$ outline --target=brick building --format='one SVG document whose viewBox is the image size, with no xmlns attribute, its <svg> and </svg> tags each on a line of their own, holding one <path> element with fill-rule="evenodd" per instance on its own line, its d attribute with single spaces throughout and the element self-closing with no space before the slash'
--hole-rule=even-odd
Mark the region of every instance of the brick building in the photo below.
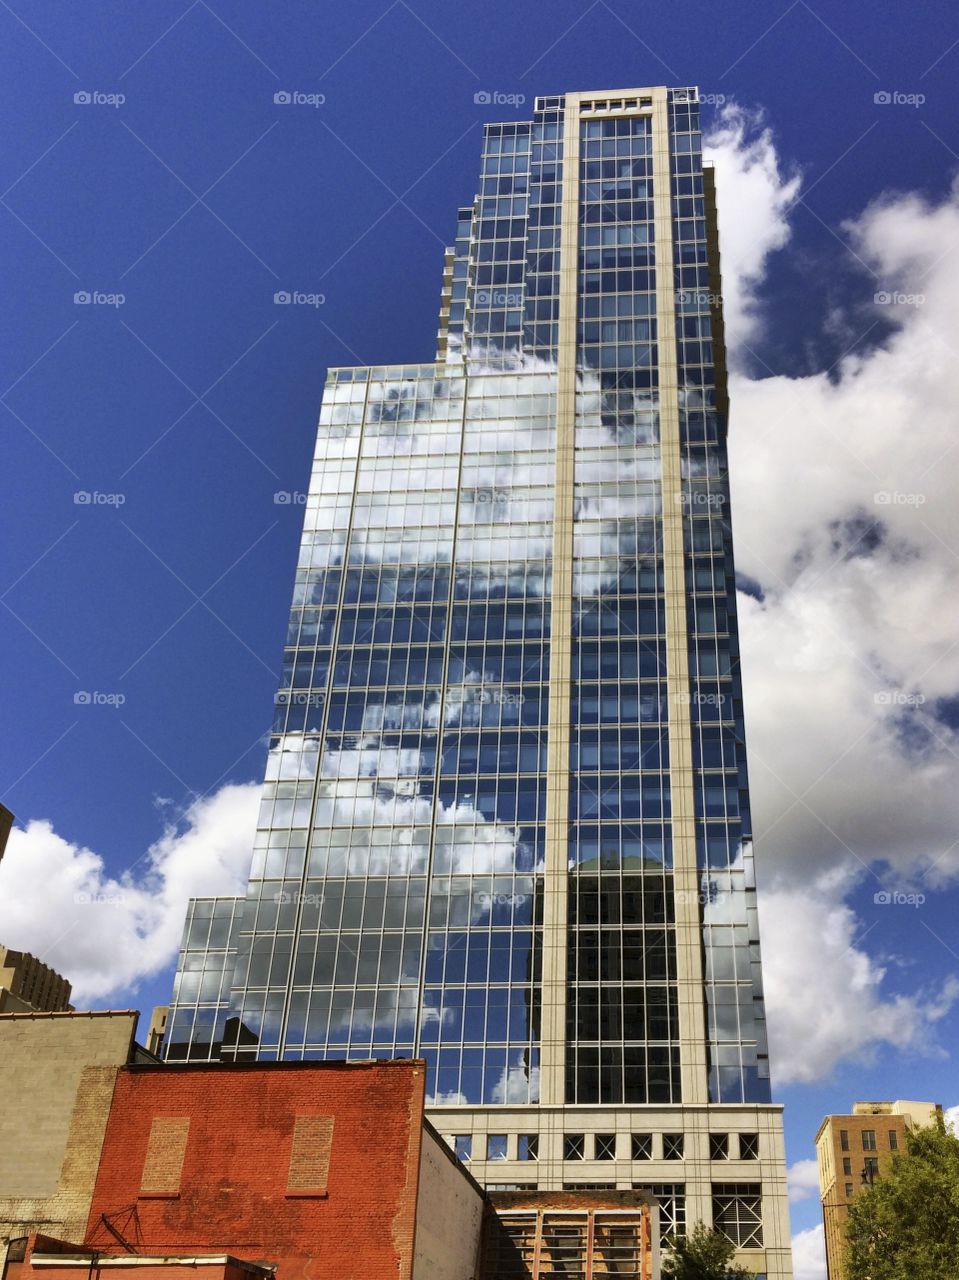
<svg viewBox="0 0 959 1280">
<path fill-rule="evenodd" d="M 117 1070 L 143 1053 L 135 1043 L 138 1015 L 136 1011 L 0 1014 L 0 1097 L 4 1102 L 0 1120 L 0 1264 L 2 1268 L 8 1240 L 39 1231 L 76 1240 L 84 1237 Z"/>
<path fill-rule="evenodd" d="M 849 1206 L 858 1192 L 885 1174 L 894 1155 L 906 1149 L 905 1135 L 908 1129 L 942 1122 L 942 1106 L 933 1103 L 898 1100 L 894 1102 L 857 1102 L 849 1115 L 831 1115 L 825 1118 L 816 1137 L 821 1202 L 823 1212 L 828 1280 L 843 1280 L 844 1225 Z"/>
<path fill-rule="evenodd" d="M 0 945 L 0 1013 L 45 1012 L 70 1012 L 71 984 L 53 969 L 30 954 Z"/>
<path fill-rule="evenodd" d="M 35 1029 L 21 1047 L 35 1052 L 47 1103 L 72 1122 L 59 1124 L 60 1148 L 41 1142 L 43 1179 L 29 1179 L 36 1109 L 23 1108 L 21 1122 L 0 1114 L 0 1141 L 8 1182 L 48 1194 L 8 1223 L 9 1247 L 0 1280 L 88 1280 L 93 1272 L 127 1272 L 99 1280 L 180 1280 L 184 1270 L 202 1268 L 202 1280 L 503 1280 L 567 1274 L 574 1262 L 585 1275 L 616 1274 L 636 1280 L 658 1280 L 656 1206 L 640 1192 L 485 1192 L 425 1118 L 425 1064 L 419 1060 L 213 1064 L 175 1067 L 144 1059 L 132 1044 L 135 1015 L 127 1015 L 125 1045 L 115 1036 L 103 1066 L 82 1067 L 93 1051 L 73 1027 L 116 1027 L 119 1015 L 49 1015 L 19 1020 Z M 16 1084 L 26 1093 L 27 1055 L 21 1050 Z M 64 1058 L 69 1051 L 79 1055 L 71 1075 Z M 46 1025 L 53 1033 L 37 1037 L 35 1027 Z M 57 1079 L 67 1080 L 60 1097 Z"/>
</svg>

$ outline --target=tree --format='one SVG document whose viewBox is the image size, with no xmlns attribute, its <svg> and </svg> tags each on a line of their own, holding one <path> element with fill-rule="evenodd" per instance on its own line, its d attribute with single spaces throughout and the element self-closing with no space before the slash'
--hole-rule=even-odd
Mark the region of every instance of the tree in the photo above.
<svg viewBox="0 0 959 1280">
<path fill-rule="evenodd" d="M 699 1223 L 688 1235 L 675 1238 L 667 1247 L 662 1270 L 663 1280 L 754 1280 L 754 1273 L 730 1264 L 735 1252 L 735 1247 L 726 1236 Z"/>
<path fill-rule="evenodd" d="M 921 1128 L 907 1133 L 906 1151 L 893 1157 L 889 1171 L 871 1187 L 862 1189 L 850 1206 L 845 1227 L 846 1275 L 849 1280 L 954 1280 L 959 1274 L 959 1138 L 942 1126 Z"/>
</svg>

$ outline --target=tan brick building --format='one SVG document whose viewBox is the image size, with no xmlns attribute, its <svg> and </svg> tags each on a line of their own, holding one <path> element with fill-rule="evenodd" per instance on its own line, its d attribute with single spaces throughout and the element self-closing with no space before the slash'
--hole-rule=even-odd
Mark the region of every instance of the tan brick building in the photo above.
<svg viewBox="0 0 959 1280">
<path fill-rule="evenodd" d="M 942 1106 L 934 1103 L 899 1100 L 894 1102 L 855 1102 L 851 1114 L 826 1116 L 816 1136 L 820 1191 L 824 1224 L 828 1280 L 844 1280 L 843 1254 L 845 1218 L 850 1204 L 859 1190 L 884 1175 L 894 1154 L 905 1149 L 905 1136 L 908 1129 L 933 1124 L 942 1119 Z"/>
<path fill-rule="evenodd" d="M 0 1013 L 47 1012 L 70 1011 L 71 984 L 53 969 L 29 953 L 8 948 L 0 944 Z"/>
<path fill-rule="evenodd" d="M 0 1275 L 9 1241 L 38 1231 L 67 1239 L 82 1239 L 86 1226 L 118 1068 L 144 1054 L 134 1040 L 139 1014 L 135 1011 L 0 1014 L 0 1094 L 3 1104 L 0 1150 Z"/>
</svg>

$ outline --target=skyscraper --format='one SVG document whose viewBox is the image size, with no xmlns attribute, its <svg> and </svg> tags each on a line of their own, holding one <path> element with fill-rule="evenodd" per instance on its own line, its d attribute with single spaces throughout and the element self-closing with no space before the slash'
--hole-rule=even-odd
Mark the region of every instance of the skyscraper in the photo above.
<svg viewBox="0 0 959 1280">
<path fill-rule="evenodd" d="M 737 1241 L 743 1261 L 770 1278 L 790 1277 L 781 1110 L 770 1102 L 749 812 L 726 455 L 727 400 L 713 173 L 703 165 L 696 90 L 655 88 L 537 98 L 533 120 L 486 126 L 479 194 L 461 213 L 444 271 L 437 357 L 433 364 L 329 370 L 248 897 L 191 903 L 165 1047 L 168 1059 L 422 1056 L 428 1062 L 432 1119 L 487 1186 L 653 1188 L 668 1228 L 712 1221 Z"/>
</svg>

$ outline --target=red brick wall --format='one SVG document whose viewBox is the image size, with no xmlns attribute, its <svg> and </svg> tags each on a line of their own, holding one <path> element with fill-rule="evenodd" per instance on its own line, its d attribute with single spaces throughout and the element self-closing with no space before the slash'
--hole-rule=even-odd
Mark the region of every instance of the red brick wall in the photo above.
<svg viewBox="0 0 959 1280">
<path fill-rule="evenodd" d="M 227 1252 L 244 1259 L 279 1263 L 278 1280 L 410 1280 L 424 1096 L 424 1065 L 418 1062 L 370 1064 L 262 1064 L 243 1066 L 122 1068 L 118 1075 L 85 1241 L 110 1254 L 123 1249 L 101 1222 L 101 1214 L 117 1214 L 116 1222 L 140 1253 Z M 289 1194 L 290 1158 L 297 1115 L 333 1117 L 333 1127 L 326 1193 L 316 1197 Z M 177 1197 L 142 1194 L 140 1182 L 155 1117 L 190 1117 Z M 129 1208 L 136 1205 L 136 1221 L 126 1219 Z"/>
</svg>

